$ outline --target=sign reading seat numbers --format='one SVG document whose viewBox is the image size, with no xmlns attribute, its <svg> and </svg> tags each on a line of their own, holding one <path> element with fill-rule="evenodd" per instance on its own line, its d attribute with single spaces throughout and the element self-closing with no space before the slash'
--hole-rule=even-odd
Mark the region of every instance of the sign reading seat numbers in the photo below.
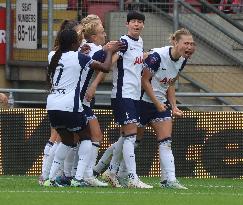
<svg viewBox="0 0 243 205">
<path fill-rule="evenodd" d="M 16 3 L 16 47 L 18 48 L 33 49 L 37 49 L 37 18 L 38 20 L 37 11 L 38 13 L 37 6 L 37 0 L 17 0 Z"/>
</svg>

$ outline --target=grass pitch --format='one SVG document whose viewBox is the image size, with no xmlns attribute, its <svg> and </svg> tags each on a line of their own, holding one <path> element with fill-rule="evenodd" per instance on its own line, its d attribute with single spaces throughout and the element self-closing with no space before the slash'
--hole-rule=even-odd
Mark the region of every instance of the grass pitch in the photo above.
<svg viewBox="0 0 243 205">
<path fill-rule="evenodd" d="M 188 187 L 188 190 L 160 189 L 159 184 L 159 178 L 155 177 L 150 177 L 142 178 L 143 181 L 154 186 L 154 189 L 137 189 L 115 188 L 110 187 L 104 188 L 79 188 L 67 187 L 63 188 L 55 187 L 40 187 L 37 182 L 37 177 L 21 176 L 0 176 L 0 205 L 51 205 L 161 205 L 225 205 L 243 205 L 243 180 L 223 179 L 179 179 L 182 183 Z"/>
</svg>

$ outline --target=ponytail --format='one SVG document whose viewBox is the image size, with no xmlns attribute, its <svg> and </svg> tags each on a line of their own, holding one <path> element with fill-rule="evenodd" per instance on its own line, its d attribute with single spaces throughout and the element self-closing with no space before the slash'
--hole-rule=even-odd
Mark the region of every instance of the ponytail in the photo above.
<svg viewBox="0 0 243 205">
<path fill-rule="evenodd" d="M 51 86 L 55 72 L 56 68 L 58 65 L 58 63 L 62 55 L 62 53 L 60 49 L 58 49 L 53 56 L 50 63 L 48 67 L 47 80 L 49 85 Z"/>
</svg>

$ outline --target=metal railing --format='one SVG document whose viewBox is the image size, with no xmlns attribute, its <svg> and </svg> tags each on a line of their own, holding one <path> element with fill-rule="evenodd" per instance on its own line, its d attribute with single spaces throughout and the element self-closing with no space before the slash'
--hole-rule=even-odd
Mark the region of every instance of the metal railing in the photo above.
<svg viewBox="0 0 243 205">
<path fill-rule="evenodd" d="M 48 90 L 30 89 L 10 89 L 0 88 L 0 92 L 9 94 L 9 107 L 13 108 L 15 104 L 46 104 L 46 101 L 22 100 L 15 100 L 15 94 L 19 93 L 32 94 L 48 94 L 49 92 Z M 216 98 L 223 97 L 243 97 L 243 93 L 213 93 L 193 92 L 176 92 L 176 97 L 212 97 Z M 243 107 L 243 104 L 222 104 L 218 105 L 206 104 L 204 105 L 200 104 L 178 104 L 178 107 Z M 111 91 L 96 91 L 96 95 L 110 96 L 111 95 Z M 102 103 L 97 105 L 109 106 L 111 104 L 107 103 Z"/>
</svg>

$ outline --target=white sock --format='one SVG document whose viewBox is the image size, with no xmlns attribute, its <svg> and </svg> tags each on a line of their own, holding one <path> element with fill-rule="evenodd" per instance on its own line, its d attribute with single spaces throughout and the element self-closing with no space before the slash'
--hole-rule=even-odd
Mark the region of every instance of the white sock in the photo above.
<svg viewBox="0 0 243 205">
<path fill-rule="evenodd" d="M 46 158 L 45 167 L 42 168 L 44 168 L 42 172 L 42 175 L 45 180 L 49 178 L 50 171 L 53 161 L 55 154 L 55 152 L 60 142 L 56 143 L 51 147 L 51 148 L 49 152 L 49 156 Z"/>
<path fill-rule="evenodd" d="M 82 142 L 81 140 L 80 146 L 78 152 L 79 156 L 79 160 L 75 177 L 78 180 L 80 180 L 84 178 L 84 172 L 87 167 L 88 164 L 91 158 L 91 151 L 92 145 L 91 140 L 83 140 Z"/>
<path fill-rule="evenodd" d="M 161 176 L 160 174 L 161 182 L 162 182 L 166 180 L 167 180 L 167 176 L 164 168 L 162 164 L 160 162 L 160 169 L 161 173 L 160 171 Z"/>
<path fill-rule="evenodd" d="M 100 145 L 100 143 L 98 142 L 92 142 L 91 154 L 91 158 L 86 170 L 85 171 L 85 178 L 88 178 L 93 177 L 93 169 L 96 163 L 97 158 Z"/>
<path fill-rule="evenodd" d="M 122 152 L 124 140 L 124 137 L 120 137 L 116 143 L 116 145 L 114 146 L 112 159 L 111 160 L 109 168 L 110 172 L 116 174 L 118 170 L 120 163 L 122 159 Z"/>
<path fill-rule="evenodd" d="M 49 178 L 51 180 L 55 180 L 56 178 L 57 173 L 63 165 L 64 161 L 65 158 L 71 148 L 71 146 L 64 145 L 62 142 L 60 142 L 56 150 L 53 162 L 51 168 Z"/>
<path fill-rule="evenodd" d="M 77 150 L 77 146 L 73 147 L 69 150 L 69 151 L 64 161 L 64 169 L 63 171 L 65 176 L 67 177 L 71 177 L 72 175 L 72 173 L 71 173 L 74 162 L 74 158 L 76 154 Z"/>
<path fill-rule="evenodd" d="M 93 169 L 94 169 L 94 171 L 100 174 L 107 166 L 110 162 L 112 157 L 113 151 L 116 143 L 113 144 L 106 149 L 106 150 L 98 162 L 97 165 L 95 165 Z"/>
<path fill-rule="evenodd" d="M 125 163 L 124 159 L 123 158 L 120 164 L 119 169 L 119 170 L 117 175 L 121 178 L 127 178 L 129 173 L 128 173 Z M 139 146 L 140 142 L 140 140 L 136 140 L 134 147 L 135 149 Z"/>
<path fill-rule="evenodd" d="M 128 174 L 124 159 L 123 158 L 120 164 L 119 169 L 119 170 L 117 175 L 121 178 L 125 178 L 128 177 Z"/>
<path fill-rule="evenodd" d="M 137 178 L 136 169 L 136 165 L 134 149 L 136 139 L 136 135 L 126 136 L 125 138 L 123 146 L 123 156 L 127 170 L 128 174 L 129 172 L 129 177 L 133 178 Z"/>
<path fill-rule="evenodd" d="M 166 140 L 159 143 L 159 150 L 160 162 L 161 166 L 163 169 L 163 174 L 164 172 L 168 181 L 172 181 L 176 180 L 175 174 L 175 170 L 174 157 L 171 148 L 171 138 L 167 138 Z"/>
<path fill-rule="evenodd" d="M 48 160 L 49 154 L 51 149 L 54 144 L 52 142 L 48 141 L 45 146 L 44 151 L 44 153 L 42 165 L 42 174 L 46 168 L 47 158 Z"/>
<path fill-rule="evenodd" d="M 79 158 L 78 150 L 79 150 L 80 143 L 77 144 L 77 149 L 76 153 L 74 157 L 74 160 L 71 172 L 71 176 L 74 177 L 76 174 L 78 164 Z"/>
<path fill-rule="evenodd" d="M 62 177 L 64 174 L 64 166 L 62 163 L 62 165 L 59 169 L 56 174 L 56 177 Z"/>
</svg>

